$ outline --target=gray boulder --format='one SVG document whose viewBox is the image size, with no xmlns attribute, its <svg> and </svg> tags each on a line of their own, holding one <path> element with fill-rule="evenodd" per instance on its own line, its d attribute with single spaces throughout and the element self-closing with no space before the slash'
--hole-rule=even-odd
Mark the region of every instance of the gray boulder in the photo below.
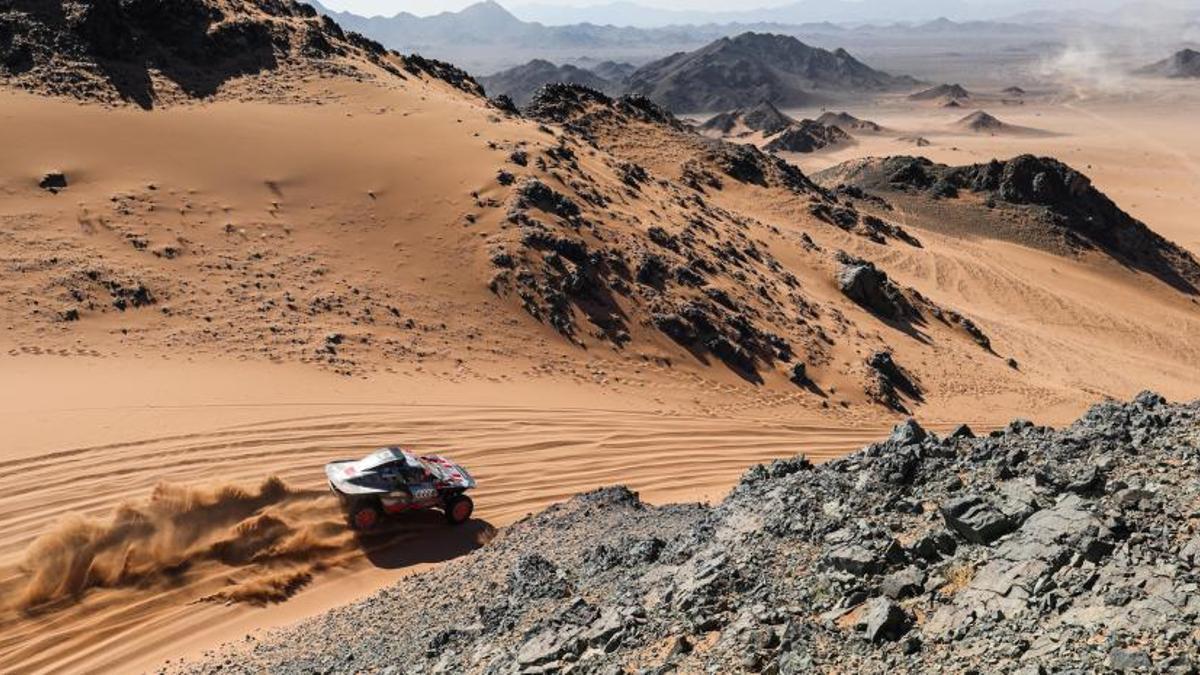
<svg viewBox="0 0 1200 675">
<path fill-rule="evenodd" d="M 977 495 L 969 495 L 953 500 L 942 505 L 941 512 L 948 527 L 969 541 L 979 544 L 987 544 L 1012 531 L 1015 526 L 1011 519 L 989 501 Z"/>
</svg>

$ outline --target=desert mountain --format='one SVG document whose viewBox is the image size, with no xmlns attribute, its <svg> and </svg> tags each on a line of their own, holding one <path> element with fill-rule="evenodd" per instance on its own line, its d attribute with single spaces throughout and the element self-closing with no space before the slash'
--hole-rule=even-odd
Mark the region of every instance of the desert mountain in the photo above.
<svg viewBox="0 0 1200 675">
<path fill-rule="evenodd" d="M 1138 70 L 1136 74 L 1150 75 L 1173 78 L 1200 78 L 1200 52 L 1190 49 L 1184 49 L 1175 53 L 1169 58 L 1147 66 Z"/>
<path fill-rule="evenodd" d="M 1123 263 L 1152 275 L 1173 287 L 1190 294 L 1200 293 L 1200 263 L 1186 250 L 1159 235 L 1118 207 L 1092 184 L 1087 176 L 1056 160 L 1025 155 L 1008 160 L 958 167 L 936 164 L 924 158 L 902 157 L 854 160 L 814 175 L 816 181 L 828 186 L 849 185 L 894 199 L 899 192 L 916 198 L 915 207 L 939 214 L 947 225 L 983 234 L 1063 252 L 1092 249 L 1101 251 Z M 959 209 L 949 208 L 941 200 L 956 200 L 963 193 L 983 198 L 983 208 L 968 203 Z"/>
<path fill-rule="evenodd" d="M 770 152 L 792 152 L 807 153 L 838 145 L 852 142 L 851 136 L 837 126 L 828 125 L 809 119 L 805 119 L 793 124 L 773 137 L 763 147 Z"/>
<path fill-rule="evenodd" d="M 958 84 L 943 84 L 911 94 L 908 98 L 914 101 L 958 101 L 970 98 L 970 94 L 965 88 Z"/>
<path fill-rule="evenodd" d="M 734 136 L 757 132 L 767 136 L 774 135 L 795 124 L 795 120 L 782 112 L 770 102 L 764 101 L 749 109 L 740 109 L 716 115 L 700 126 L 701 131 L 715 133 L 721 136 Z"/>
<path fill-rule="evenodd" d="M 850 92 L 882 91 L 912 84 L 912 78 L 894 76 L 873 69 L 860 62 L 843 49 L 832 51 L 811 47 L 790 36 L 753 33 L 745 33 L 733 38 L 723 38 L 693 52 L 681 52 L 643 66 L 628 78 L 630 92 L 644 95 L 673 111 L 682 112 L 720 111 L 736 108 L 750 100 L 764 100 L 779 106 L 801 106 Z"/>
<path fill-rule="evenodd" d="M 547 84 L 560 83 L 574 84 L 610 92 L 619 86 L 591 71 L 567 64 L 559 66 L 544 60 L 535 60 L 526 64 L 478 79 L 489 95 L 508 95 L 518 106 L 523 106 L 529 102 L 538 89 Z"/>
<path fill-rule="evenodd" d="M 828 126 L 836 126 L 849 133 L 859 132 L 864 133 L 879 133 L 885 131 L 882 126 L 872 121 L 860 119 L 846 112 L 826 112 L 816 118 L 816 122 Z"/>
</svg>

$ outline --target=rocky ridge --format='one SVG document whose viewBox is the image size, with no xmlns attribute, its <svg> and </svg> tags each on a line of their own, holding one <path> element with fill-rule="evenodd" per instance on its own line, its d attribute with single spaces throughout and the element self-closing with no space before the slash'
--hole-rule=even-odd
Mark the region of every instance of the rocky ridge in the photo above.
<svg viewBox="0 0 1200 675">
<path fill-rule="evenodd" d="M 512 526 L 488 547 L 353 604 L 259 639 L 250 638 L 199 661 L 170 667 L 172 672 L 407 672 L 520 673 L 813 672 L 833 668 L 845 672 L 1196 672 L 1200 641 L 1194 628 L 1200 613 L 1200 404 L 1172 405 L 1148 391 L 1129 403 L 1103 402 L 1066 429 L 1056 431 L 1021 420 L 979 438 L 965 425 L 942 437 L 908 420 L 887 439 L 845 458 L 815 467 L 802 457 L 752 467 L 720 505 L 648 506 L 622 487 L 606 489 L 572 499 Z"/>
<path fill-rule="evenodd" d="M 844 163 L 813 176 L 820 184 L 849 186 L 878 195 L 901 193 L 925 200 L 948 200 L 973 195 L 983 199 L 986 217 L 997 222 L 992 232 L 1026 230 L 1039 237 L 1050 236 L 1069 250 L 1098 249 L 1129 265 L 1145 271 L 1184 292 L 1195 293 L 1200 286 L 1200 263 L 1188 251 L 1169 241 L 1126 213 L 1095 187 L 1087 176 L 1054 158 L 1023 155 L 1004 161 L 996 160 L 983 164 L 952 167 L 918 157 L 867 158 Z"/>
<path fill-rule="evenodd" d="M 211 97 L 243 79 L 266 73 L 273 75 L 244 86 L 243 97 L 281 99 L 288 83 L 311 74 L 358 78 L 405 77 L 405 73 L 434 75 L 472 93 L 482 93 L 477 84 L 456 67 L 419 57 L 403 57 L 356 33 L 348 32 L 307 4 L 286 0 L 172 0 L 163 3 L 140 0 L 15 0 L 0 9 L 0 82 L 44 94 L 62 95 L 113 104 L 132 103 L 147 108 L 169 102 Z"/>
</svg>

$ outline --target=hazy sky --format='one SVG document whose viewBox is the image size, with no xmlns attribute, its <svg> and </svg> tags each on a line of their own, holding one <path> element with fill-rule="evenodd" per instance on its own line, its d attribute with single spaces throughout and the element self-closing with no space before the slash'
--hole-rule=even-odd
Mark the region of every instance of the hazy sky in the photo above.
<svg viewBox="0 0 1200 675">
<path fill-rule="evenodd" d="M 379 14 L 389 16 L 401 12 L 408 12 L 419 15 L 431 14 L 446 11 L 457 11 L 479 0 L 321 0 L 323 4 L 331 9 L 346 11 L 364 15 Z M 756 0 L 752 2 L 733 2 L 729 0 L 636 0 L 640 5 L 660 8 L 710 10 L 750 9 L 788 4 L 795 0 Z M 507 8 L 530 4 L 569 6 L 586 6 L 607 3 L 612 0 L 516 0 L 508 2 L 497 0 Z"/>
</svg>

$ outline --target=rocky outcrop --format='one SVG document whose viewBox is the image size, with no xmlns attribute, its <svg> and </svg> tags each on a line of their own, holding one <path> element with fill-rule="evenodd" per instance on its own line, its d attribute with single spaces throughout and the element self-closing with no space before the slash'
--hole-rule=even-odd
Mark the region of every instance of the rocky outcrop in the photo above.
<svg viewBox="0 0 1200 675">
<path fill-rule="evenodd" d="M 763 148 L 770 152 L 789 152 L 808 153 L 827 148 L 852 142 L 851 138 L 847 133 L 837 126 L 828 126 L 812 120 L 805 119 L 790 126 L 770 139 Z"/>
<path fill-rule="evenodd" d="M 1086 175 L 1055 159 L 1024 154 L 1006 161 L 994 160 L 985 164 L 951 167 L 920 157 L 902 156 L 854 160 L 813 175 L 815 180 L 824 185 L 849 185 L 870 193 L 900 192 L 936 199 L 953 199 L 966 192 L 981 196 L 991 211 L 981 217 L 996 221 L 988 227 L 992 235 L 1007 228 L 1014 232 L 1027 231 L 1038 239 L 1053 237 L 1069 248 L 1097 248 L 1129 265 L 1142 270 L 1185 292 L 1196 293 L 1200 287 L 1200 263 L 1186 250 L 1160 236 L 1124 211 L 1095 187 Z"/>
<path fill-rule="evenodd" d="M 749 109 L 738 109 L 716 115 L 708 120 L 699 127 L 701 131 L 717 133 L 723 135 L 760 132 L 765 136 L 771 136 L 785 130 L 797 122 L 768 101 L 763 101 Z"/>
<path fill-rule="evenodd" d="M 189 97 L 209 97 L 231 78 L 302 65 L 332 69 L 345 67 L 334 63 L 335 57 L 349 57 L 398 73 L 379 44 L 343 29 L 326 17 L 320 17 L 311 6 L 288 0 L 172 0 L 165 2 L 124 0 L 17 0 L 0 9 L 0 76 L 18 85 L 41 92 L 104 100 L 123 99 L 149 108 L 160 96 L 153 79 L 163 78 Z"/>
<path fill-rule="evenodd" d="M 1200 542 L 1193 515 L 1200 496 L 1200 405 L 1171 405 L 1149 392 L 1126 404 L 1104 403 L 1061 432 L 1020 421 L 978 439 L 964 433 L 941 437 L 908 421 L 888 439 L 818 468 L 801 457 L 753 467 L 717 506 L 646 506 L 625 489 L 610 489 L 584 495 L 521 521 L 488 547 L 344 608 L 236 646 L 179 670 L 235 672 L 375 671 L 399 663 L 416 672 L 770 672 L 1194 672 L 1200 665 L 1195 620 L 1200 614 Z"/>
<path fill-rule="evenodd" d="M 910 318 L 916 315 L 915 309 L 897 285 L 890 280 L 887 274 L 868 261 L 841 252 L 838 256 L 839 266 L 836 277 L 838 287 L 841 292 L 856 303 L 875 314 L 888 319 L 899 320 Z"/>
<path fill-rule="evenodd" d="M 536 92 L 542 87 L 548 84 L 560 83 L 573 84 L 616 93 L 617 86 L 592 72 L 569 64 L 558 65 L 542 59 L 536 59 L 525 64 L 480 78 L 479 81 L 490 95 L 506 95 L 519 106 L 528 104 Z"/>
</svg>

